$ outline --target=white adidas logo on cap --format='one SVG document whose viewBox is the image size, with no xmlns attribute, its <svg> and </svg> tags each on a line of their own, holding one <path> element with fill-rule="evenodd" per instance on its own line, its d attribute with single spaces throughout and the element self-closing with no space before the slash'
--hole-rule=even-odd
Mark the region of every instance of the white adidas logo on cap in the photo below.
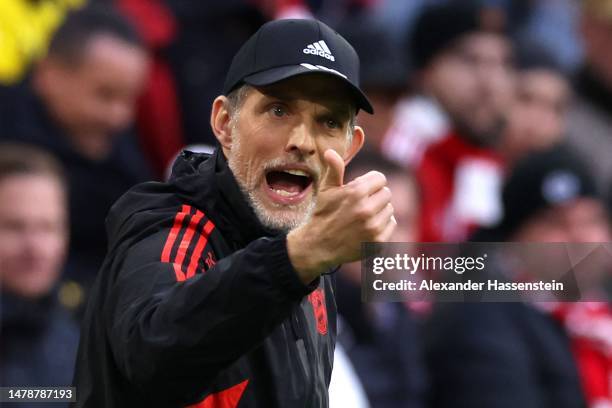
<svg viewBox="0 0 612 408">
<path fill-rule="evenodd" d="M 308 45 L 303 49 L 303 53 L 307 54 L 311 54 L 320 56 L 332 61 L 335 61 L 335 57 L 332 54 L 326 43 L 322 40 L 321 40 Z"/>
</svg>

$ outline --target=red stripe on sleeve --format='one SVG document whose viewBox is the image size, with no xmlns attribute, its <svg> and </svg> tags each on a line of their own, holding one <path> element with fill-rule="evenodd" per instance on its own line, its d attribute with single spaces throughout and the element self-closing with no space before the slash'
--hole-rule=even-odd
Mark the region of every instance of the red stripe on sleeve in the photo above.
<svg viewBox="0 0 612 408">
<path fill-rule="evenodd" d="M 186 276 L 184 272 L 181 269 L 181 265 L 176 263 L 173 263 L 174 273 L 175 271 L 176 280 L 179 282 L 186 280 Z"/>
<path fill-rule="evenodd" d="M 182 281 L 186 279 L 186 277 L 181 267 L 185 258 L 188 247 L 189 248 L 191 241 L 196 229 L 199 222 L 204 215 L 201 211 L 197 210 L 195 215 L 190 218 L 190 221 L 179 245 L 177 253 L 173 263 L 174 265 L 175 272 L 179 281 Z"/>
<path fill-rule="evenodd" d="M 175 217 L 173 226 L 166 240 L 161 256 L 161 262 L 170 262 L 170 255 L 175 242 L 178 235 L 181 229 L 182 224 L 184 219 L 186 215 L 190 212 L 191 208 L 189 205 L 183 205 L 180 212 L 177 212 Z"/>
<path fill-rule="evenodd" d="M 195 275 L 196 269 L 203 250 L 208 242 L 208 238 L 215 227 L 213 223 L 209 219 L 204 226 L 201 234 L 200 235 L 193 253 L 192 253 L 189 265 L 187 271 L 186 278 L 188 279 Z"/>
</svg>

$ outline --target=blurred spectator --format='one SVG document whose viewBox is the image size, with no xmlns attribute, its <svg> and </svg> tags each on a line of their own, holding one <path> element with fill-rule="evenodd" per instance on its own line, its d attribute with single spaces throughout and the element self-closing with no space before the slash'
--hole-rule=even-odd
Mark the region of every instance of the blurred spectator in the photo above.
<svg viewBox="0 0 612 408">
<path fill-rule="evenodd" d="M 220 94 L 226 73 L 226 69 L 230 64 L 233 56 L 239 48 L 266 20 L 260 9 L 267 0 L 247 1 L 243 0 L 199 1 L 172 0 L 164 2 L 171 13 L 178 28 L 174 40 L 163 50 L 174 77 L 181 109 L 182 130 L 186 144 L 216 144 L 216 139 L 210 129 L 210 112 L 213 99 Z"/>
<path fill-rule="evenodd" d="M 361 303 L 361 262 L 344 264 L 337 275 L 337 303 L 342 322 L 347 323 L 340 326 L 339 342 L 345 349 L 360 379 L 372 407 L 381 408 L 401 407 L 406 408 L 424 407 L 424 400 L 426 388 L 426 374 L 424 369 L 420 330 L 418 320 L 403 303 Z M 350 164 L 347 174 L 347 181 L 370 170 L 377 170 L 386 175 L 389 187 L 393 193 L 392 202 L 397 223 L 397 227 L 392 238 L 393 242 L 410 242 L 415 240 L 418 234 L 419 197 L 415 179 L 401 167 L 387 161 L 380 156 L 366 153 L 359 156 Z"/>
<path fill-rule="evenodd" d="M 502 172 L 501 158 L 496 150 L 504 123 L 504 116 L 511 103 L 513 90 L 512 46 L 504 31 L 504 15 L 497 9 L 482 8 L 467 2 L 455 2 L 426 8 L 416 21 L 410 42 L 414 64 L 417 69 L 418 82 L 423 93 L 434 98 L 450 120 L 450 132 L 426 150 L 417 172 L 423 198 L 420 241 L 452 241 L 463 240 L 475 226 L 493 224 L 499 217 L 499 188 Z"/>
<path fill-rule="evenodd" d="M 576 78 L 576 84 L 577 97 L 570 110 L 568 124 L 569 129 L 568 140 L 574 148 L 587 159 L 600 188 L 608 189 L 612 184 L 612 55 L 609 48 L 612 43 L 612 2 L 605 0 L 583 0 L 582 5 L 583 10 L 581 25 L 585 61 Z"/>
<path fill-rule="evenodd" d="M 400 52 L 391 43 L 382 27 L 375 23 L 368 14 L 360 14 L 345 20 L 338 30 L 356 50 L 360 57 L 360 83 L 375 110 L 375 115 L 358 115 L 357 122 L 364 130 L 367 135 L 364 150 L 381 154 L 383 147 L 384 141 L 390 129 L 398 102 L 406 90 L 408 82 L 405 64 L 398 56 Z"/>
<path fill-rule="evenodd" d="M 512 163 L 531 151 L 549 148 L 558 143 L 565 136 L 567 128 L 567 113 L 570 100 L 570 87 L 568 81 L 559 67 L 551 56 L 543 49 L 532 45 L 528 46 L 524 44 L 518 51 L 518 68 L 515 94 L 513 103 L 509 110 L 508 118 L 499 149 L 507 163 Z"/>
<path fill-rule="evenodd" d="M 2 341 L 0 345 L 0 386 L 66 386 L 71 384 L 79 335 L 77 326 L 68 313 L 59 303 L 57 290 L 65 255 L 68 237 L 67 188 L 59 163 L 45 152 L 23 145 L 0 143 L 0 249 L 1 325 Z"/>
<path fill-rule="evenodd" d="M 179 29 L 176 20 L 165 3 L 161 0 L 115 0 L 116 7 L 133 22 L 145 44 L 151 58 L 149 75 L 137 105 L 136 124 L 141 147 L 157 176 L 161 178 L 170 162 L 185 145 L 185 138 L 183 132 L 183 119 L 176 84 L 176 80 L 167 59 L 167 50 L 177 37 Z"/>
<path fill-rule="evenodd" d="M 30 81 L 22 86 L 8 90 L 0 105 L 0 139 L 15 140 L 44 147 L 56 155 L 64 165 L 68 177 L 71 224 L 71 240 L 67 272 L 71 278 L 88 285 L 99 268 L 106 251 L 106 236 L 104 222 L 107 212 L 116 199 L 134 184 L 150 178 L 150 173 L 131 133 L 126 130 L 132 122 L 134 102 L 140 92 L 147 73 L 147 57 L 132 27 L 113 11 L 96 7 L 73 11 L 54 35 L 47 56 L 35 65 Z"/>
<path fill-rule="evenodd" d="M 612 312 L 608 304 L 598 303 L 461 303 L 441 305 L 433 315 L 428 336 L 429 360 L 433 381 L 431 397 L 433 408 L 491 407 L 502 408 L 548 408 L 605 407 L 612 403 L 611 375 L 612 337 Z M 566 149 L 557 147 L 541 152 L 535 153 L 518 162 L 504 186 L 503 198 L 504 218 L 495 228 L 479 232 L 475 238 L 480 241 L 546 242 L 607 242 L 611 239 L 609 219 L 602 200 L 596 191 L 594 182 L 585 165 Z M 570 322 L 576 317 L 582 323 L 578 331 Z"/>
</svg>

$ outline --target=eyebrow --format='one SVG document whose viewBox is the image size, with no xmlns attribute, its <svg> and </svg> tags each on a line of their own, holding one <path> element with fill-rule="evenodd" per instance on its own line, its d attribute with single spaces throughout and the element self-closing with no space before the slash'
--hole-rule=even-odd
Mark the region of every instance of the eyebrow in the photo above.
<svg viewBox="0 0 612 408">
<path fill-rule="evenodd" d="M 320 116 L 331 116 L 339 118 L 345 120 L 349 120 L 351 115 L 350 114 L 351 107 L 341 103 L 329 101 L 327 104 L 321 104 L 325 112 L 321 112 Z M 290 103 L 296 101 L 298 98 L 289 94 L 280 92 L 263 92 L 264 96 L 268 99 L 276 99 L 286 103 Z"/>
</svg>

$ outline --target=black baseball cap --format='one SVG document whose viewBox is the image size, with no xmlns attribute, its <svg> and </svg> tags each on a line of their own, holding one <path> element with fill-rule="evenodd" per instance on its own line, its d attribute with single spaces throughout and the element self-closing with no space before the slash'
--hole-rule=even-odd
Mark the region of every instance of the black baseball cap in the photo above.
<svg viewBox="0 0 612 408">
<path fill-rule="evenodd" d="M 423 69 L 438 55 L 453 45 L 459 39 L 471 33 L 480 32 L 495 33 L 506 36 L 507 30 L 503 14 L 490 13 L 486 11 L 494 11 L 498 8 L 485 6 L 480 1 L 470 0 L 457 0 L 440 3 L 435 3 L 425 7 L 416 19 L 412 30 L 409 30 L 406 43 L 414 68 Z"/>
<path fill-rule="evenodd" d="M 541 211 L 562 205 L 578 198 L 587 197 L 603 200 L 597 188 L 596 183 L 585 162 L 566 145 L 561 144 L 541 151 L 532 152 L 516 163 L 504 184 L 502 195 L 503 217 L 497 225 L 490 228 L 483 228 L 475 234 L 474 241 L 499 241 L 506 240 L 522 225 Z"/>
<path fill-rule="evenodd" d="M 352 92 L 357 109 L 361 109 L 369 113 L 373 113 L 373 108 L 364 93 L 359 87 L 359 58 L 355 50 L 342 36 L 320 21 L 312 19 L 282 19 L 266 23 L 243 45 L 234 57 L 225 81 L 223 92 L 226 95 L 243 83 L 255 86 L 265 86 L 294 76 L 312 73 L 331 75 L 345 82 Z"/>
</svg>

